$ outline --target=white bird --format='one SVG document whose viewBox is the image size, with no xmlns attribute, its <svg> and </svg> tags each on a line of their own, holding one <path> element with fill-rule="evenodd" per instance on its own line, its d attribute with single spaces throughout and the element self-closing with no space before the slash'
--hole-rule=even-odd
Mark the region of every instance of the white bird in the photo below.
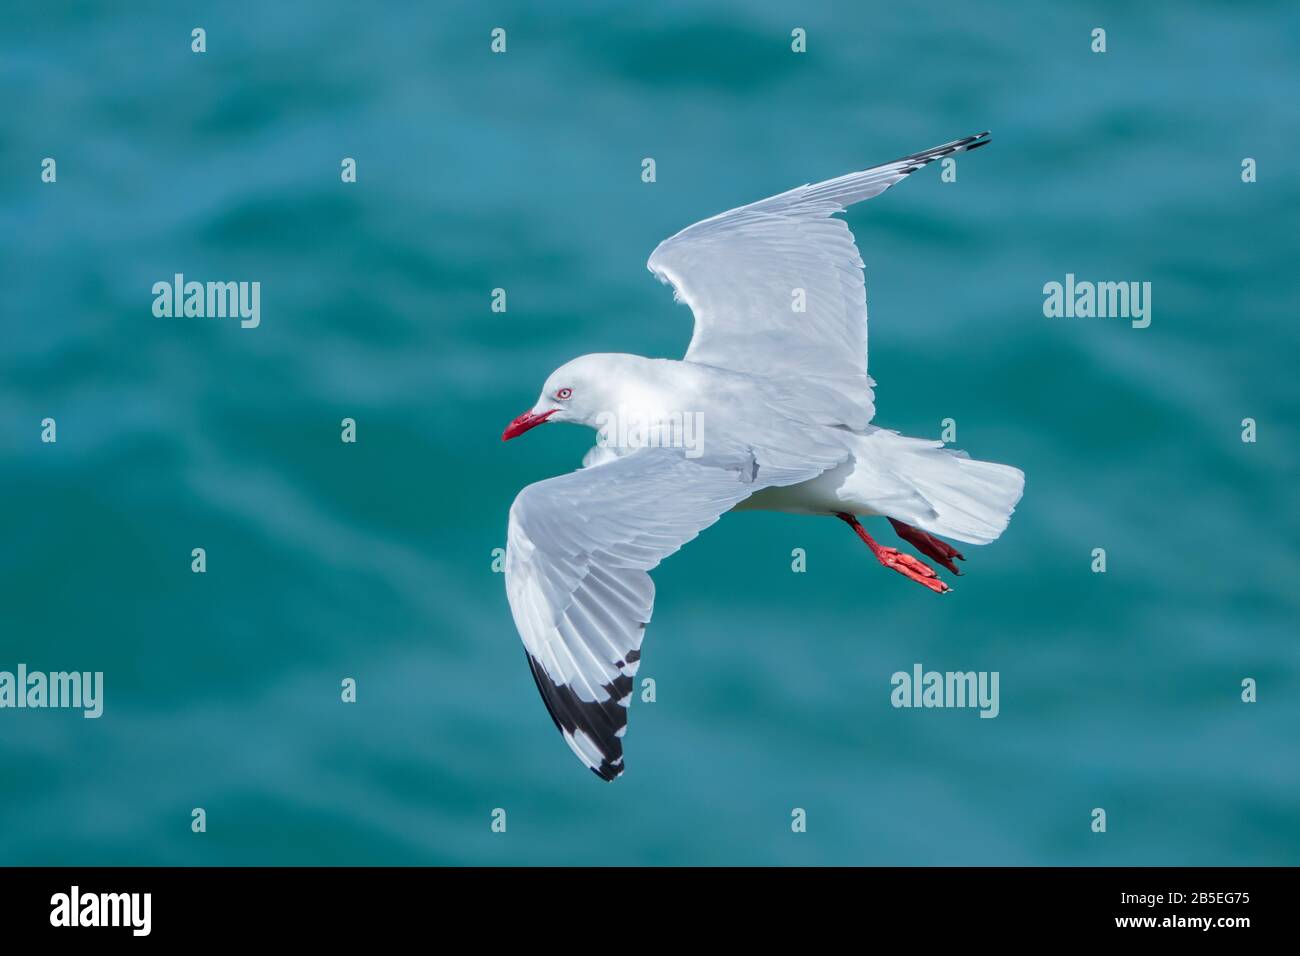
<svg viewBox="0 0 1300 956">
<path fill-rule="evenodd" d="M 510 509 L 504 576 L 508 600 L 539 691 L 564 739 L 586 766 L 607 781 L 624 772 L 622 740 L 643 638 L 655 597 L 649 571 L 729 510 L 753 508 L 838 517 L 849 524 L 882 564 L 940 594 L 948 590 L 931 566 L 872 539 L 857 517 L 885 516 L 904 540 L 954 573 L 960 553 L 936 534 L 977 545 L 991 542 L 1003 532 L 1023 490 L 1024 474 L 1015 467 L 975 460 L 936 441 L 908 437 L 872 425 L 874 381 L 866 374 L 867 316 L 862 262 L 847 223 L 833 215 L 874 196 L 933 160 L 985 146 L 989 134 L 981 133 L 857 173 L 794 189 L 695 223 L 657 246 L 647 265 L 694 314 L 694 333 L 683 361 L 618 354 L 589 354 L 567 362 L 549 376 L 534 407 L 510 422 L 504 441 L 546 422 L 574 422 L 599 430 L 598 441 L 578 471 L 526 486 Z"/>
</svg>

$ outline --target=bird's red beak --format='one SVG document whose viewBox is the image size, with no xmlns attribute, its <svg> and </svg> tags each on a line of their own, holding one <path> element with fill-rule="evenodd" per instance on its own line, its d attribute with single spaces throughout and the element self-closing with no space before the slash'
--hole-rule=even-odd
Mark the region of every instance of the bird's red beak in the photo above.
<svg viewBox="0 0 1300 956">
<path fill-rule="evenodd" d="M 535 414 L 530 411 L 524 413 L 512 420 L 502 434 L 502 440 L 506 441 L 518 436 L 531 429 L 543 423 L 559 409 L 551 409 L 541 414 Z"/>
</svg>

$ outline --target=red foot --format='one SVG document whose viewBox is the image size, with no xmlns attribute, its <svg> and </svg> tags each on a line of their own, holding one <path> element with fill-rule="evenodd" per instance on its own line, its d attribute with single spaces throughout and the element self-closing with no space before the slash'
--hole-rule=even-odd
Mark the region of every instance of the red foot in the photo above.
<svg viewBox="0 0 1300 956">
<path fill-rule="evenodd" d="M 836 516 L 847 523 L 872 551 L 879 562 L 884 566 L 892 569 L 937 593 L 945 593 L 951 589 L 937 577 L 937 573 L 927 565 L 912 556 L 901 553 L 897 549 L 880 545 L 870 537 L 855 516 L 845 513 L 836 513 Z"/>
<path fill-rule="evenodd" d="M 952 562 L 953 557 L 962 560 L 966 560 L 962 554 L 946 542 L 928 533 L 892 518 L 888 518 L 897 534 L 923 554 L 937 561 L 953 573 L 960 576 L 962 574 Z"/>
</svg>

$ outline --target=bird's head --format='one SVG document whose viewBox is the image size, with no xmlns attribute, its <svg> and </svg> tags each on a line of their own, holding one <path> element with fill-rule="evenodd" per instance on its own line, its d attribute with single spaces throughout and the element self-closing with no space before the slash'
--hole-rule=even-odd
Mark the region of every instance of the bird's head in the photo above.
<svg viewBox="0 0 1300 956">
<path fill-rule="evenodd" d="M 502 434 L 502 440 L 506 441 L 546 422 L 571 422 L 596 427 L 601 414 L 618 406 L 631 376 L 636 376 L 635 357 L 612 354 L 589 354 L 572 360 L 559 367 L 548 377 L 534 406 L 511 421 Z"/>
</svg>

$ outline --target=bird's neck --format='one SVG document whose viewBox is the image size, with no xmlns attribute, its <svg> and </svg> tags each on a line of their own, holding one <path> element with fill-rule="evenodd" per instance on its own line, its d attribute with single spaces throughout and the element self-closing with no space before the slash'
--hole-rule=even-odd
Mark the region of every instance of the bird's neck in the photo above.
<svg viewBox="0 0 1300 956">
<path fill-rule="evenodd" d="M 697 412 L 692 400 L 701 393 L 689 363 L 666 359 L 651 359 L 634 356 L 628 356 L 617 364 L 596 407 L 583 423 L 598 430 L 607 430 L 613 424 L 620 428 L 633 426 L 639 423 L 650 426 L 682 420 L 682 415 Z"/>
</svg>

